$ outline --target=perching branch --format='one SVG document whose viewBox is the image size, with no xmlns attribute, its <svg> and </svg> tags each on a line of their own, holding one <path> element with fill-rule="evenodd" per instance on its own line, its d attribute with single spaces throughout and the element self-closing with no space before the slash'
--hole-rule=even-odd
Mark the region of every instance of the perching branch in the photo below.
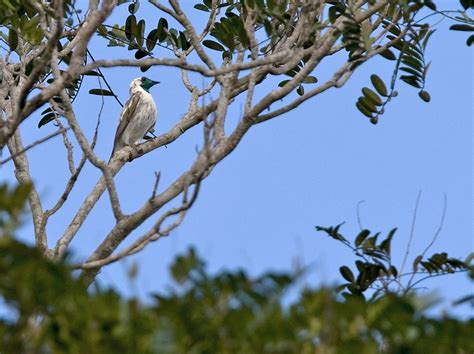
<svg viewBox="0 0 474 354">
<path fill-rule="evenodd" d="M 38 14 L 43 35 L 37 44 L 27 40 L 21 30 L 16 47 L 0 59 L 0 149 L 7 143 L 12 157 L 0 161 L 1 166 L 11 158 L 15 162 L 18 182 L 29 183 L 33 181 L 24 152 L 62 133 L 70 175 L 63 185 L 60 197 L 48 210 L 43 211 L 40 198 L 34 187 L 30 200 L 38 247 L 52 259 L 62 259 L 75 238 L 80 239 L 82 228 L 103 194 L 107 192 L 114 218 L 113 223 L 90 256 L 78 265 L 88 282 L 92 282 L 102 266 L 136 253 L 178 227 L 195 201 L 202 183 L 219 163 L 235 150 L 247 133 L 255 126 L 281 116 L 330 89 L 342 87 L 359 67 L 403 43 L 407 34 L 420 33 L 413 26 L 417 12 L 389 0 L 328 2 L 321 0 L 301 0 L 264 2 L 273 9 L 260 9 L 261 2 L 236 2 L 229 10 L 230 3 L 214 0 L 201 4 L 209 11 L 202 26 L 198 25 L 179 0 L 169 0 L 169 6 L 154 0 L 142 5 L 158 16 L 163 16 L 161 33 L 146 34 L 144 27 L 139 34 L 133 26 L 115 27 L 105 21 L 118 4 L 115 0 L 90 1 L 84 16 L 77 15 L 73 23 L 67 21 L 62 6 L 67 0 L 45 4 L 31 2 Z M 83 92 L 81 84 L 90 74 L 98 75 L 100 91 L 112 96 L 122 106 L 116 90 L 104 76 L 102 68 L 123 68 L 131 67 L 145 69 L 165 67 L 175 68 L 176 82 L 184 87 L 186 94 L 181 99 L 187 110 L 172 128 L 150 140 L 120 149 L 107 164 L 94 149 L 98 138 L 100 117 L 106 101 L 103 96 L 92 141 L 88 141 L 74 98 Z M 121 210 L 127 201 L 121 200 L 114 180 L 125 165 L 179 139 L 196 125 L 202 125 L 204 133 L 201 148 L 191 164 L 174 180 L 164 186 L 161 177 L 167 170 L 162 166 L 150 188 L 152 196 L 127 215 Z M 101 172 L 94 187 L 83 195 L 83 202 L 69 206 L 76 211 L 63 231 L 55 237 L 57 241 L 52 249 L 48 249 L 46 231 L 49 219 L 65 205 L 74 189 L 80 190 L 78 178 L 88 163 Z M 22 148 L 20 125 L 45 103 L 49 103 L 60 130 Z M 95 34 L 101 34 L 99 40 L 116 40 L 116 44 L 138 52 L 135 58 L 93 54 L 89 44 Z M 157 217 L 157 221 L 151 229 L 120 251 L 121 243 L 147 220 Z M 318 69 L 323 62 L 333 64 L 333 72 L 325 82 L 317 83 Z M 76 141 L 82 157 L 76 167 L 72 154 L 72 146 Z M 153 57 L 152 47 L 168 48 L 164 55 Z M 20 61 L 13 60 L 12 52 L 18 54 Z M 101 78 L 108 90 L 102 89 Z M 135 21 L 142 15 L 135 13 Z M 73 135 L 65 135 L 69 128 Z M 392 97 L 388 96 L 382 108 Z M 4 45 L 14 45 L 13 40 Z M 159 107 L 168 102 L 158 102 Z"/>
</svg>

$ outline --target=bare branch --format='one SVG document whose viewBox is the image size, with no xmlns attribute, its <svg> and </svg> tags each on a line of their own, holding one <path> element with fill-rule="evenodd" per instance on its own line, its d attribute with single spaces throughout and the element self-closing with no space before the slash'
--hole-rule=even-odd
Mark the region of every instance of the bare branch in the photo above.
<svg viewBox="0 0 474 354">
<path fill-rule="evenodd" d="M 8 162 L 16 157 L 37 146 L 53 138 L 66 132 L 70 128 L 61 128 L 61 129 L 33 142 L 33 143 L 29 144 L 19 151 L 5 159 L 0 161 L 0 166 Z"/>
<path fill-rule="evenodd" d="M 404 268 L 411 248 L 411 243 L 413 239 L 414 235 L 415 226 L 416 222 L 418 209 L 421 196 L 421 189 L 418 193 L 413 214 L 409 239 L 407 245 L 405 253 L 400 269 L 400 273 L 403 273 Z"/>
<path fill-rule="evenodd" d="M 151 242 L 157 241 L 164 236 L 168 236 L 170 232 L 180 225 L 184 219 L 187 210 L 191 208 L 198 196 L 200 186 L 200 182 L 195 185 L 191 199 L 188 201 L 186 196 L 187 194 L 187 188 L 183 193 L 183 200 L 180 206 L 169 210 L 162 215 L 155 224 L 148 232 L 122 251 L 118 253 L 99 260 L 90 261 L 73 267 L 85 270 L 92 270 L 117 261 L 134 254 L 142 250 Z M 163 230 L 161 230 L 162 224 L 170 217 L 175 215 L 178 214 L 178 218 Z M 85 273 L 85 279 L 88 279 L 88 273 Z"/>
<path fill-rule="evenodd" d="M 445 192 L 443 200 L 443 207 L 442 214 L 440 219 L 440 223 L 432 239 L 425 249 L 422 253 L 423 257 L 425 255 L 429 249 L 433 246 L 442 230 L 442 228 L 444 224 L 447 208 L 447 196 Z"/>
<path fill-rule="evenodd" d="M 23 147 L 19 129 L 17 129 L 11 138 L 8 140 L 7 145 L 13 160 L 15 167 L 15 175 L 19 183 L 26 184 L 31 186 L 31 190 L 28 197 L 28 201 L 33 219 L 33 223 L 35 231 L 35 237 L 36 245 L 40 251 L 45 254 L 48 249 L 46 232 L 41 232 L 41 221 L 43 217 L 43 210 L 40 197 L 33 183 L 30 172 L 28 160 L 25 154 L 21 152 L 25 150 Z"/>
</svg>

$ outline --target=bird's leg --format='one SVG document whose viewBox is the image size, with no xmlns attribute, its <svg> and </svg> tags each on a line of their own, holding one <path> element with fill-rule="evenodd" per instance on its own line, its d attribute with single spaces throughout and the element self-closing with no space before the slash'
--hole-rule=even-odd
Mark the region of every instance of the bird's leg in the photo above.
<svg viewBox="0 0 474 354">
<path fill-rule="evenodd" d="M 143 138 L 144 140 L 148 140 L 155 139 L 157 137 L 154 133 L 155 129 L 152 128 L 148 131 L 147 132 Z M 149 135 L 147 134 L 151 134 L 151 138 Z"/>
</svg>

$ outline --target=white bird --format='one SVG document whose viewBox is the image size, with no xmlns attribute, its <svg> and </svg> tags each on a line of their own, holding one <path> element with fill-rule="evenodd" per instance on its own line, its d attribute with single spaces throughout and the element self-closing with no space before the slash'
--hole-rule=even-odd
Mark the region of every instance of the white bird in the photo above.
<svg viewBox="0 0 474 354">
<path fill-rule="evenodd" d="M 144 77 L 140 77 L 133 80 L 130 85 L 130 97 L 126 103 L 121 113 L 120 122 L 116 131 L 113 150 L 111 157 L 117 151 L 126 146 L 132 146 L 145 136 L 147 132 L 153 129 L 157 118 L 157 108 L 154 100 L 148 89 L 160 82 L 154 81 Z"/>
</svg>

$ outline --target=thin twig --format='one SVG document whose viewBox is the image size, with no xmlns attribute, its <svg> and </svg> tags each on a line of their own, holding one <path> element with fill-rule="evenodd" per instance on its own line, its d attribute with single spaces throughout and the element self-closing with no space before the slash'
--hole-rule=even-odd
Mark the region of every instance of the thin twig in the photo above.
<svg viewBox="0 0 474 354">
<path fill-rule="evenodd" d="M 357 205 L 356 214 L 357 212 L 357 221 L 361 231 L 364 230 L 361 220 L 360 213 L 360 205 L 366 201 L 364 200 L 362 200 L 358 202 Z"/>
<path fill-rule="evenodd" d="M 62 135 L 63 135 L 63 142 L 67 152 L 67 158 L 69 170 L 72 176 L 74 174 L 75 170 L 74 164 L 73 149 L 72 143 L 70 141 L 67 135 L 66 131 L 64 131 Z M 58 114 L 57 116 L 56 110 L 53 110 L 54 114 L 55 114 L 56 118 L 55 124 L 61 129 L 64 130 L 64 127 L 59 119 Z"/>
<path fill-rule="evenodd" d="M 412 240 L 413 240 L 416 221 L 417 217 L 417 213 L 421 196 L 421 190 L 420 190 L 417 197 L 412 221 L 411 226 L 410 234 L 405 253 L 400 270 L 400 273 L 403 273 L 404 267 L 406 263 L 410 251 Z"/>
<path fill-rule="evenodd" d="M 124 106 L 123 104 L 118 97 L 114 92 L 112 88 L 105 77 L 100 68 L 101 67 L 97 67 L 96 69 L 104 81 L 104 82 L 109 90 L 112 94 L 115 99 L 123 109 Z M 96 61 L 93 56 L 89 49 L 87 49 L 87 53 L 93 62 L 97 62 Z"/>
<path fill-rule="evenodd" d="M 38 140 L 26 146 L 25 148 L 18 152 L 1 161 L 0 162 L 0 166 L 6 163 L 16 157 L 24 153 L 32 148 L 45 142 L 57 136 L 62 134 L 71 128 L 63 128 Z"/>
<path fill-rule="evenodd" d="M 461 270 L 455 270 L 451 272 L 446 272 L 431 274 L 428 275 L 419 279 L 412 284 L 409 284 L 406 289 L 405 294 L 409 292 L 412 289 L 418 284 L 428 279 L 440 276 L 448 275 L 451 274 L 464 273 L 468 271 L 467 269 L 463 269 Z"/>
<path fill-rule="evenodd" d="M 159 183 L 161 177 L 161 173 L 160 171 L 158 172 L 155 171 L 155 182 L 153 187 L 152 194 L 150 199 L 153 199 L 156 195 Z"/>
<path fill-rule="evenodd" d="M 425 249 L 422 254 L 422 256 L 425 256 L 426 252 L 430 249 L 435 242 L 439 235 L 443 227 L 447 209 L 447 196 L 445 192 L 444 197 L 444 201 L 442 213 L 439 226 L 438 227 L 431 241 Z"/>
</svg>

